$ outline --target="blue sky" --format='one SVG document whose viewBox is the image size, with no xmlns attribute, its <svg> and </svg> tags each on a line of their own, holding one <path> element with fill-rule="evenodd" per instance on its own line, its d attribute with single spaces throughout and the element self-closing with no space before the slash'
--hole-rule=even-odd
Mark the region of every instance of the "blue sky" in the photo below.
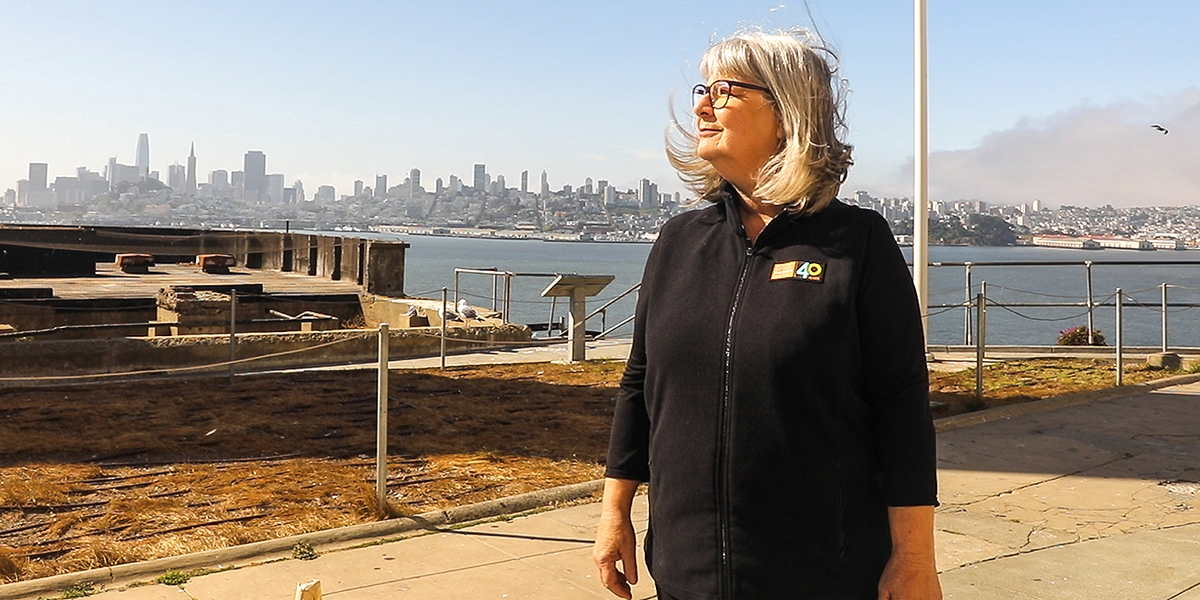
<svg viewBox="0 0 1200 600">
<path fill-rule="evenodd" d="M 348 193 L 355 178 L 371 184 L 377 172 L 398 184 L 411 168 L 420 168 L 425 186 L 453 174 L 467 179 L 477 161 L 515 186 L 526 168 L 533 183 L 545 169 L 554 188 L 603 178 L 624 189 L 649 176 L 665 190 L 682 189 L 663 156 L 662 143 L 673 93 L 677 111 L 686 114 L 698 59 L 709 42 L 749 24 L 773 28 L 810 24 L 805 4 L 749 1 L 469 2 L 89 2 L 0 0 L 0 191 L 26 176 L 28 162 L 49 162 L 51 175 L 71 175 L 79 165 L 101 172 L 110 155 L 132 165 L 138 133 L 149 133 L 154 170 L 186 160 L 189 143 L 195 142 L 202 182 L 212 169 L 239 170 L 246 150 L 263 150 L 269 170 L 303 182 L 309 192 L 326 183 Z M 1193 0 L 1118 2 L 1114 0 L 929 0 L 932 197 L 1021 203 L 1038 197 L 1048 204 L 1179 204 L 1200 202 L 1200 87 L 1200 3 Z M 850 87 L 849 124 L 857 159 L 846 187 L 886 196 L 910 195 L 912 144 L 912 3 L 904 0 L 808 0 L 817 28 L 839 50 Z M 1160 121 L 1173 131 L 1165 137 L 1148 127 Z"/>
</svg>

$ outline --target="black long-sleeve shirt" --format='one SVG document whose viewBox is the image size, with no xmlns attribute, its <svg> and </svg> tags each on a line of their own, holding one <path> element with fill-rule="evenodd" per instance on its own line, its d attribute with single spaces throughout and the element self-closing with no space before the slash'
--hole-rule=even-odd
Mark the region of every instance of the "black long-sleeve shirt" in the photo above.
<svg viewBox="0 0 1200 600">
<path fill-rule="evenodd" d="M 647 262 L 639 298 L 633 345 L 617 403 L 606 471 L 608 477 L 650 481 L 650 529 L 646 543 L 650 571 L 662 589 L 683 599 L 871 598 L 891 549 L 886 506 L 936 505 L 935 442 L 929 407 L 925 349 L 917 300 L 905 262 L 884 219 L 876 213 L 835 202 L 815 215 L 800 217 L 784 212 L 771 221 L 752 246 L 747 242 L 732 194 L 721 202 L 674 218 L 664 226 Z"/>
</svg>

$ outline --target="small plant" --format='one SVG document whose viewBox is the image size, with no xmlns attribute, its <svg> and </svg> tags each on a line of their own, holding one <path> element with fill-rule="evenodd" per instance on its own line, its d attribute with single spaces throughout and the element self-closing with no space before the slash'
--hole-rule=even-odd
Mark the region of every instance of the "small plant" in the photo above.
<svg viewBox="0 0 1200 600">
<path fill-rule="evenodd" d="M 190 575 L 186 573 L 174 570 L 171 570 L 164 573 L 156 579 L 157 582 L 165 585 L 181 585 L 187 583 L 190 579 Z"/>
<path fill-rule="evenodd" d="M 63 593 L 61 597 L 63 599 L 81 598 L 91 596 L 99 592 L 94 587 L 92 583 L 84 583 L 76 584 L 66 589 Z"/>
<path fill-rule="evenodd" d="M 1060 331 L 1057 344 L 1061 346 L 1089 346 L 1089 330 L 1087 326 L 1079 326 Z M 1105 338 L 1099 329 L 1091 329 L 1091 335 L 1092 341 L 1090 345 L 1097 346 L 1106 346 Z"/>
<path fill-rule="evenodd" d="M 318 554 L 308 542 L 297 542 L 292 549 L 292 557 L 301 560 L 312 560 L 317 558 Z"/>
</svg>

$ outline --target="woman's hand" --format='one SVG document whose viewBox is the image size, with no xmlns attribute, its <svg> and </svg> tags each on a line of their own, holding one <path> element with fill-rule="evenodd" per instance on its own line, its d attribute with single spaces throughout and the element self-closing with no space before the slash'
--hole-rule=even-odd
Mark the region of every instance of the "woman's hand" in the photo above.
<svg viewBox="0 0 1200 600">
<path fill-rule="evenodd" d="M 633 497 L 640 482 L 608 478 L 606 482 L 601 517 L 593 550 L 593 559 L 598 567 L 601 581 L 610 592 L 628 600 L 633 597 L 630 586 L 638 582 L 638 570 L 636 554 L 636 537 L 630 516 Z M 621 563 L 623 571 L 617 567 L 617 562 Z"/>
<path fill-rule="evenodd" d="M 942 600 L 942 594 L 933 556 L 928 557 L 893 553 L 886 566 L 879 582 L 878 600 Z"/>
<path fill-rule="evenodd" d="M 892 554 L 883 572 L 878 587 L 878 600 L 942 600 L 942 594 L 936 568 L 933 538 L 934 511 L 932 506 L 914 506 L 910 507 L 888 507 L 888 513 L 893 547 Z"/>
</svg>

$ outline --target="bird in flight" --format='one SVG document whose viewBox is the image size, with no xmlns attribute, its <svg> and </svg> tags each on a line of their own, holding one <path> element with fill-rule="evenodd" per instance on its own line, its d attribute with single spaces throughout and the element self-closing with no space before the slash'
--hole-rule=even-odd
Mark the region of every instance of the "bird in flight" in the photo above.
<svg viewBox="0 0 1200 600">
<path fill-rule="evenodd" d="M 1168 134 L 1168 130 L 1160 125 L 1158 124 L 1152 124 L 1151 126 L 1152 128 L 1162 132 L 1164 135 Z"/>
</svg>

